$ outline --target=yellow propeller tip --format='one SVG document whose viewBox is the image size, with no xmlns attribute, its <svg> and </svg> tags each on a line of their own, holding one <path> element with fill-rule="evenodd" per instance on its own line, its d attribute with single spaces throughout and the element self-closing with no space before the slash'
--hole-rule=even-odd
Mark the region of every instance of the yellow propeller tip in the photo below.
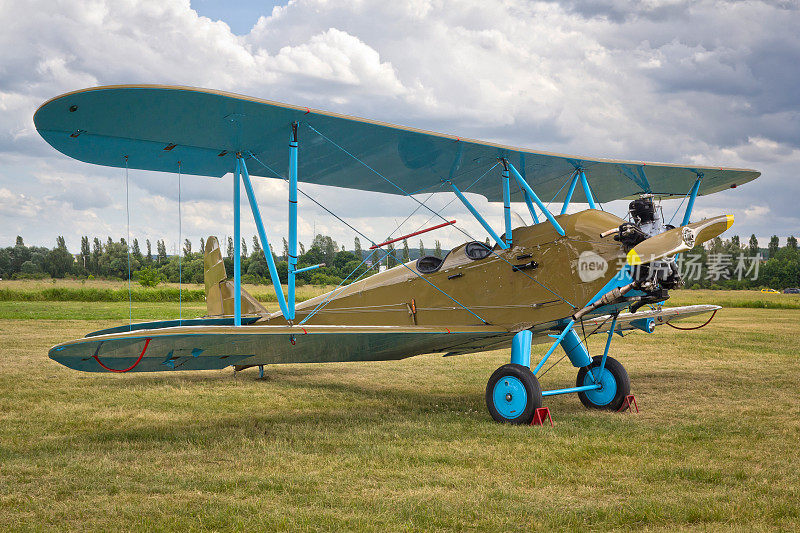
<svg viewBox="0 0 800 533">
<path fill-rule="evenodd" d="M 636 266 L 642 263 L 641 258 L 635 249 L 631 249 L 627 255 L 627 263 L 632 266 Z"/>
<path fill-rule="evenodd" d="M 727 225 L 726 230 L 730 228 L 733 225 L 734 221 L 734 215 L 726 215 L 726 219 Z"/>
</svg>

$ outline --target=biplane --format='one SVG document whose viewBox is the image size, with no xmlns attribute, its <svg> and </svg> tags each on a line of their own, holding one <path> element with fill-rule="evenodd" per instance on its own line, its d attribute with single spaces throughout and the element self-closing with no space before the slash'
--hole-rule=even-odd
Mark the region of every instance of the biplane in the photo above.
<svg viewBox="0 0 800 533">
<path fill-rule="evenodd" d="M 726 215 L 690 222 L 696 197 L 741 186 L 761 175 L 755 170 L 586 158 L 511 147 L 227 93 L 183 86 L 102 86 L 68 93 L 45 102 L 34 115 L 36 130 L 54 148 L 72 158 L 96 165 L 220 178 L 233 172 L 233 273 L 229 280 L 217 238 L 208 238 L 205 248 L 206 315 L 199 318 L 133 323 L 99 331 L 52 347 L 48 356 L 67 367 L 88 372 L 143 372 L 260 367 L 271 364 L 390 360 L 435 353 L 453 356 L 511 347 L 510 361 L 491 374 L 485 393 L 488 410 L 496 421 L 528 424 L 545 396 L 576 393 L 587 408 L 617 410 L 631 390 L 629 376 L 621 363 L 608 354 L 614 335 L 636 330 L 651 334 L 660 323 L 718 310 L 709 304 L 669 308 L 661 305 L 681 282 L 674 257 L 728 230 L 734 218 Z M 449 226 L 466 237 L 443 258 L 428 256 L 367 276 L 353 275 L 331 292 L 300 303 L 295 299 L 296 275 L 316 266 L 297 267 L 299 200 L 316 202 L 372 244 L 367 260 L 375 262 L 393 252 L 386 245 L 399 239 L 364 234 L 300 188 L 301 183 L 408 196 L 418 212 L 430 214 L 436 228 Z M 240 250 L 241 188 L 250 206 L 280 308 L 272 313 L 241 288 Z M 282 289 L 252 179 L 281 179 L 288 183 L 288 284 Z M 426 192 L 451 191 L 494 241 L 477 238 L 419 198 Z M 559 345 L 577 372 L 575 385 L 543 391 L 536 376 Z M 469 200 L 467 192 L 502 204 L 504 227 L 495 229 Z M 664 198 L 682 198 L 685 208 L 680 226 L 669 226 L 657 204 Z M 511 202 L 525 202 L 532 223 L 512 225 Z M 629 211 L 623 219 L 603 210 L 603 202 L 631 199 Z M 599 333 L 607 336 L 603 353 L 589 354 L 585 338 Z M 548 344 L 542 354 L 532 360 L 533 344 Z M 574 203 L 588 204 L 588 209 L 568 213 Z"/>
</svg>

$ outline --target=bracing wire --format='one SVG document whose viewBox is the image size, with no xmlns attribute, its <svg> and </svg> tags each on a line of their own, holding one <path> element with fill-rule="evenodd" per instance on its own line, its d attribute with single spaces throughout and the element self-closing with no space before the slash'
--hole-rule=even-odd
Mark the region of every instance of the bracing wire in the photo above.
<svg viewBox="0 0 800 533">
<path fill-rule="evenodd" d="M 447 219 L 441 213 L 426 205 L 418 199 L 410 195 L 401 187 L 337 143 L 307 123 L 303 124 L 328 142 L 398 190 L 403 195 L 409 197 L 436 216 L 447 222 Z M 520 271 L 520 273 L 531 281 L 544 289 L 566 304 L 574 308 L 577 307 L 545 284 L 533 278 L 524 272 Z M 469 232 L 458 226 L 452 226 L 472 241 L 476 240 Z M 509 261 L 493 250 L 490 250 L 492 254 L 510 266 L 514 266 Z"/>
<path fill-rule="evenodd" d="M 688 197 L 690 195 L 691 191 L 686 193 L 683 197 L 681 201 L 678 205 L 675 211 L 667 224 L 671 225 L 675 217 L 679 212 L 684 203 Z"/>
<path fill-rule="evenodd" d="M 421 279 L 430 285 L 435 289 L 443 294 L 448 298 L 471 314 L 480 320 L 483 324 L 489 324 L 486 320 L 479 316 L 470 309 L 451 296 L 445 291 L 441 289 L 434 284 L 406 265 L 397 259 L 393 254 L 389 254 L 388 252 L 383 252 L 385 253 L 384 257 L 391 255 L 395 260 Z M 336 218 L 344 223 L 358 234 L 364 237 L 368 241 L 374 244 L 376 243 L 373 240 L 354 228 L 334 213 L 320 204 L 298 189 L 299 192 L 313 201 L 318 205 L 334 216 Z M 301 323 L 301 324 L 305 322 L 325 306 L 330 299 L 330 297 L 316 307 Z M 281 176 L 272 169 L 258 159 L 254 154 L 250 153 L 250 156 L 254 158 L 260 164 L 272 172 L 276 174 L 276 176 Z M 415 199 L 421 205 L 432 211 L 432 209 Z M 390 236 L 399 229 L 399 225 L 397 229 L 396 227 L 391 233 Z M 358 266 L 352 273 L 348 275 L 348 279 L 358 268 Z M 362 260 L 362 265 L 365 261 L 369 258 Z M 400 224 L 401 226 L 405 221 Z M 477 182 L 477 179 L 473 184 Z M 356 279 L 360 279 L 361 275 L 360 277 Z"/>
<path fill-rule="evenodd" d="M 409 194 L 401 187 L 350 152 L 319 131 L 309 124 L 303 124 L 316 133 L 325 140 L 346 154 L 391 185 L 404 195 L 410 198 L 420 205 L 418 207 L 424 207 L 434 215 L 445 220 L 441 213 L 433 209 L 424 202 L 421 201 Z M 488 322 L 435 285 L 412 269 L 408 269 L 413 273 L 428 283 L 455 303 L 486 324 Z M 523 272 L 523 275 L 549 292 L 568 305 L 575 307 L 575 306 L 547 286 Z M 344 223 L 358 234 L 363 236 L 370 242 L 374 242 L 330 211 L 329 209 L 323 208 Z M 251 151 L 250 156 L 277 176 L 283 177 L 258 159 Z M 475 240 L 470 234 L 461 228 L 455 228 L 470 239 Z M 497 253 L 493 251 L 491 253 L 510 265 L 508 261 Z M 490 168 L 471 185 L 473 185 L 491 170 Z M 313 201 L 318 205 L 322 207 L 319 202 Z M 309 195 L 302 193 L 307 197 Z M 398 229 L 396 228 L 392 233 Z"/>
<path fill-rule="evenodd" d="M 179 325 L 182 325 L 182 262 L 181 257 L 182 255 L 181 250 L 182 242 L 182 224 L 181 201 L 181 161 L 178 161 L 178 227 L 179 231 L 178 246 L 179 285 Z"/>
<path fill-rule="evenodd" d="M 132 329 L 132 301 L 131 278 L 131 253 L 130 230 L 130 215 L 129 192 L 129 174 L 128 157 L 126 154 L 125 159 L 125 180 L 126 202 L 127 239 L 126 243 L 127 255 L 127 272 L 128 276 L 127 283 L 129 303 L 129 325 L 131 331 Z"/>
<path fill-rule="evenodd" d="M 297 324 L 301 326 L 311 318 L 331 300 L 337 294 L 337 292 L 357 270 L 369 260 L 379 249 L 375 249 L 362 260 L 346 277 L 329 293 L 328 297 L 315 307 L 304 319 Z M 367 273 L 370 269 L 365 269 L 358 277 L 353 280 L 353 284 Z"/>
</svg>

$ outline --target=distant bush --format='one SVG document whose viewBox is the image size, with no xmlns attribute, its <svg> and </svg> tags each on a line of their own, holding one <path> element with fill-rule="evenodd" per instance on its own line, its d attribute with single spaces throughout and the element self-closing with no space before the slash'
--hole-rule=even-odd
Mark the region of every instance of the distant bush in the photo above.
<svg viewBox="0 0 800 533">
<path fill-rule="evenodd" d="M 146 267 L 139 271 L 134 274 L 135 277 L 142 286 L 147 287 L 156 287 L 160 283 L 164 281 L 164 277 L 157 271 L 149 267 Z"/>
<path fill-rule="evenodd" d="M 22 279 L 39 280 L 46 279 L 50 277 L 47 273 L 43 272 L 31 272 L 33 273 L 25 272 L 19 272 L 12 275 L 12 279 Z"/>
<path fill-rule="evenodd" d="M 38 290 L 28 290 L 0 289 L 0 301 L 78 301 L 89 302 L 96 301 L 111 302 L 128 300 L 128 291 L 124 289 L 110 289 L 78 287 L 49 287 Z M 131 300 L 139 302 L 179 302 L 179 288 L 165 287 L 156 289 L 135 289 L 131 291 Z M 182 300 L 190 302 L 205 302 L 204 290 L 196 289 L 184 289 L 182 293 Z"/>
</svg>

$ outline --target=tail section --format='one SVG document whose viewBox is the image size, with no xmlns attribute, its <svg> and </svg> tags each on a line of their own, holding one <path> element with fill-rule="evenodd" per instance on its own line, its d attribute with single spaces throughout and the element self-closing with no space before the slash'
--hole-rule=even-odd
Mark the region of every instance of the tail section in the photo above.
<svg viewBox="0 0 800 533">
<path fill-rule="evenodd" d="M 234 283 L 228 280 L 219 244 L 216 237 L 210 236 L 206 242 L 204 253 L 204 270 L 205 292 L 207 307 L 207 317 L 231 316 L 234 314 Z M 241 293 L 241 315 L 261 315 L 265 316 L 269 313 L 259 302 L 242 288 Z"/>
</svg>

